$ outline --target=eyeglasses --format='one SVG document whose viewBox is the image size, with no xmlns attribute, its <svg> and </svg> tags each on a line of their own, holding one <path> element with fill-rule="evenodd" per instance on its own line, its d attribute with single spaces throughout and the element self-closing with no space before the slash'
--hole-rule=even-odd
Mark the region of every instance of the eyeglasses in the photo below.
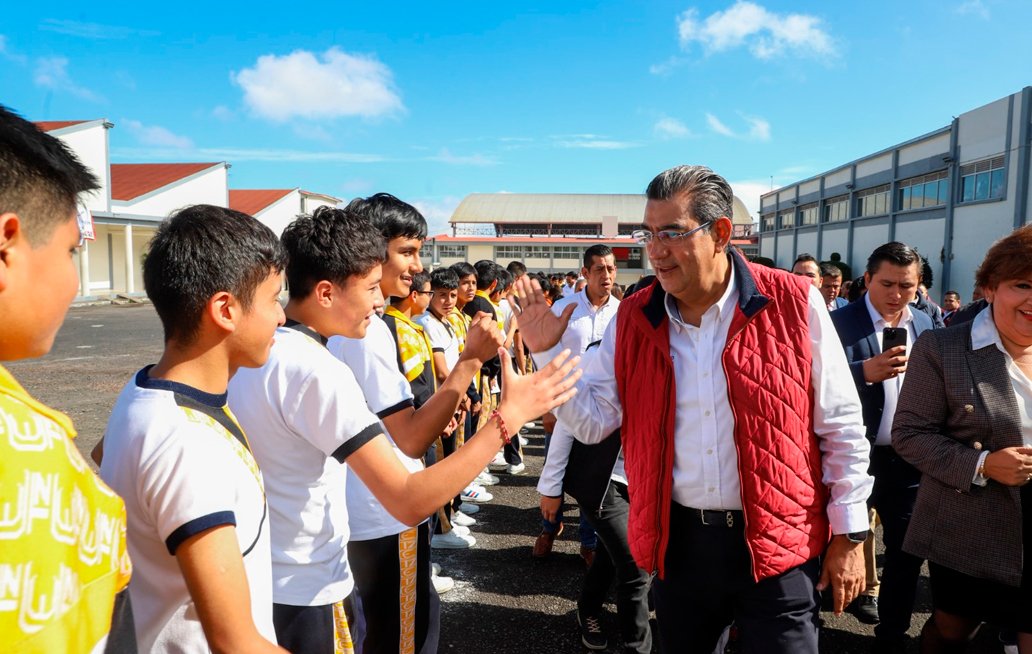
<svg viewBox="0 0 1032 654">
<path fill-rule="evenodd" d="M 684 232 L 673 230 L 661 230 L 654 233 L 646 230 L 636 230 L 631 233 L 631 237 L 638 243 L 642 245 L 649 245 L 654 239 L 665 245 L 669 245 L 675 242 L 686 238 L 712 224 L 712 221 L 707 221 L 692 229 Z"/>
<path fill-rule="evenodd" d="M 436 292 L 432 290 L 426 291 L 415 290 L 414 293 L 427 295 L 431 298 L 433 298 Z"/>
</svg>

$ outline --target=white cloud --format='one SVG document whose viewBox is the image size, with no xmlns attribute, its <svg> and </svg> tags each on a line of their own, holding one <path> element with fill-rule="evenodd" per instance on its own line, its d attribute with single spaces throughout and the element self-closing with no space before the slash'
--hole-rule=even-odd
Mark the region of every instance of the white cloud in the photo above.
<svg viewBox="0 0 1032 654">
<path fill-rule="evenodd" d="M 771 185 L 770 181 L 749 180 L 742 180 L 738 181 L 728 181 L 735 196 L 741 200 L 753 218 L 758 220 L 761 196 L 771 191 Z"/>
<path fill-rule="evenodd" d="M 214 118 L 223 122 L 228 122 L 234 120 L 236 117 L 236 113 L 225 105 L 218 105 L 212 109 L 211 114 Z"/>
<path fill-rule="evenodd" d="M 495 165 L 499 162 L 492 157 L 486 156 L 481 154 L 465 155 L 456 155 L 452 153 L 446 148 L 441 148 L 436 155 L 426 157 L 426 160 L 455 165 L 484 166 L 490 166 Z"/>
<path fill-rule="evenodd" d="M 680 121 L 669 117 L 663 117 L 657 121 L 653 127 L 654 134 L 658 137 L 666 140 L 673 139 L 686 138 L 694 135 L 689 128 Z"/>
<path fill-rule="evenodd" d="M 649 70 L 650 74 L 660 76 L 665 76 L 671 74 L 675 68 L 676 69 L 688 61 L 684 57 L 672 56 L 666 60 L 657 64 L 650 65 Z"/>
<path fill-rule="evenodd" d="M 820 17 L 804 14 L 777 14 L 746 0 L 739 0 L 727 10 L 715 12 L 700 20 L 698 9 L 693 8 L 686 11 L 677 18 L 679 38 L 682 48 L 687 49 L 694 43 L 699 43 L 707 53 L 724 51 L 744 46 L 755 56 L 761 59 L 769 59 L 787 54 L 828 57 L 836 54 L 836 46 L 831 36 L 824 29 Z"/>
<path fill-rule="evenodd" d="M 27 57 L 16 53 L 12 52 L 8 45 L 7 37 L 0 33 L 0 55 L 4 58 L 15 62 L 21 64 L 27 63 Z"/>
<path fill-rule="evenodd" d="M 39 26 L 42 30 L 95 40 L 107 40 L 124 39 L 132 37 L 150 37 L 159 35 L 159 32 L 151 30 L 144 30 L 128 27 L 60 19 L 44 19 Z"/>
<path fill-rule="evenodd" d="M 34 75 L 34 81 L 37 86 L 56 91 L 66 92 L 81 99 L 93 102 L 101 102 L 105 101 L 103 97 L 89 89 L 76 84 L 71 78 L 67 70 L 69 62 L 67 58 L 59 56 L 39 58 L 36 62 L 36 67 Z"/>
<path fill-rule="evenodd" d="M 974 15 L 979 17 L 984 20 L 990 20 L 990 11 L 981 0 L 966 0 L 958 5 L 955 10 L 959 15 Z"/>
<path fill-rule="evenodd" d="M 120 124 L 124 125 L 140 145 L 182 150 L 192 148 L 194 144 L 192 140 L 187 137 L 176 135 L 165 127 L 144 125 L 140 121 L 128 119 L 121 119 Z"/>
<path fill-rule="evenodd" d="M 728 126 L 713 114 L 707 112 L 706 117 L 708 125 L 713 132 L 731 138 L 756 141 L 769 141 L 771 137 L 770 123 L 763 118 L 739 114 L 748 127 L 747 131 L 739 133 Z"/>
<path fill-rule="evenodd" d="M 300 49 L 284 56 L 266 55 L 260 56 L 254 66 L 231 74 L 231 79 L 243 89 L 245 103 L 256 115 L 276 121 L 286 121 L 298 117 L 313 120 L 358 116 L 369 118 L 395 114 L 405 109 L 394 86 L 392 70 L 372 55 L 349 54 L 334 46 L 320 55 Z"/>
<path fill-rule="evenodd" d="M 409 202 L 424 216 L 428 224 L 428 235 L 433 236 L 452 233 L 449 220 L 462 199 L 454 196 L 446 196 L 439 198 L 423 198 L 415 199 Z M 432 262 L 430 258 L 432 253 L 428 248 L 423 251 L 424 266 L 428 268 Z"/>
<path fill-rule="evenodd" d="M 604 136 L 593 134 L 575 134 L 564 136 L 552 136 L 555 147 L 567 149 L 617 150 L 640 147 L 641 143 L 630 141 L 625 141 L 610 139 Z"/>
</svg>

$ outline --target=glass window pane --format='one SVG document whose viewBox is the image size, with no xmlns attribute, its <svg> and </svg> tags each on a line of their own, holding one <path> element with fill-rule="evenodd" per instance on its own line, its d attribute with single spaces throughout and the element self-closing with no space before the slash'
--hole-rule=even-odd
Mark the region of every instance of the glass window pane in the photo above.
<svg viewBox="0 0 1032 654">
<path fill-rule="evenodd" d="M 899 195 L 898 206 L 900 210 L 906 210 L 910 209 L 911 193 L 911 187 L 905 187 L 899 190 Z"/>
<path fill-rule="evenodd" d="M 1005 169 L 996 169 L 991 172 L 990 197 L 995 198 L 999 198 L 1003 197 L 1004 175 Z"/>
<path fill-rule="evenodd" d="M 937 198 L 940 205 L 948 203 L 949 199 L 949 184 L 947 179 L 940 179 L 938 182 L 938 194 Z"/>
<path fill-rule="evenodd" d="M 974 175 L 969 175 L 962 178 L 962 201 L 970 201 L 974 199 Z"/>
<path fill-rule="evenodd" d="M 923 185 L 924 186 L 925 206 L 935 206 L 939 204 L 937 197 L 938 191 L 938 182 L 930 182 Z"/>
<path fill-rule="evenodd" d="M 989 198 L 990 175 L 987 171 L 976 175 L 975 186 L 975 200 L 981 200 Z"/>
</svg>

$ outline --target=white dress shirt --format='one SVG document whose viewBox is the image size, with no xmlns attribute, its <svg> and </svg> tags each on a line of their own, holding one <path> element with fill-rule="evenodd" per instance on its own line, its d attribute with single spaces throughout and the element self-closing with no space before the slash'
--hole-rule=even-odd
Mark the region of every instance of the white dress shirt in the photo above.
<svg viewBox="0 0 1032 654">
<path fill-rule="evenodd" d="M 561 315 L 568 305 L 574 304 L 575 308 L 567 328 L 560 340 L 561 348 L 569 348 L 574 355 L 584 353 L 588 345 L 601 340 L 609 323 L 616 315 L 620 301 L 611 295 L 600 307 L 595 307 L 587 296 L 585 289 L 570 296 L 562 298 L 552 306 L 552 310 L 555 315 Z"/>
<path fill-rule="evenodd" d="M 675 450 L 672 497 L 677 504 L 704 509 L 742 509 L 737 455 L 733 435 L 734 421 L 728 397 L 721 356 L 739 296 L 732 274 L 727 288 L 718 302 L 704 313 L 698 328 L 683 322 L 671 297 L 667 305 L 672 357 L 676 383 Z M 868 474 L 869 448 L 862 421 L 861 406 L 843 350 L 822 296 L 816 288 L 810 288 L 808 325 L 812 351 L 812 382 L 815 408 L 813 424 L 822 454 L 823 482 L 829 487 L 831 496 L 827 511 L 833 533 L 840 534 L 868 530 L 869 523 L 866 503 L 874 480 Z M 613 373 L 616 343 L 615 320 L 608 327 L 599 347 L 582 358 L 583 375 L 578 384 L 578 392 L 570 401 L 553 411 L 561 421 L 577 425 L 576 437 L 586 443 L 599 442 L 621 425 L 622 410 Z M 562 347 L 558 345 L 536 357 L 544 366 Z"/>
<path fill-rule="evenodd" d="M 875 442 L 876 446 L 891 445 L 891 437 L 893 420 L 898 403 L 899 392 L 905 376 L 905 372 L 881 382 L 884 393 L 883 411 Z M 872 305 L 869 295 L 865 294 L 864 301 L 873 324 L 880 352 L 883 351 L 883 329 L 891 326 Z M 906 355 L 909 359 L 911 350 L 917 336 L 914 326 L 910 306 L 906 305 L 903 310 L 897 327 L 907 329 Z"/>
</svg>

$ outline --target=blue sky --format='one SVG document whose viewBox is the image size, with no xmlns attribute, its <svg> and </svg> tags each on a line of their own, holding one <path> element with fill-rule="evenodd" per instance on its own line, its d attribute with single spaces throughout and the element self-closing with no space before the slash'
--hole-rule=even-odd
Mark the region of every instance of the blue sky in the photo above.
<svg viewBox="0 0 1032 654">
<path fill-rule="evenodd" d="M 948 124 L 952 117 L 1029 85 L 1027 29 L 1032 22 L 1032 4 L 1024 0 L 918 0 L 907 2 L 748 2 L 294 3 L 275 6 L 227 1 L 203 3 L 9 3 L 0 22 L 0 102 L 35 120 L 107 118 L 117 126 L 109 133 L 113 162 L 229 161 L 231 188 L 302 188 L 346 198 L 387 190 L 420 207 L 438 233 L 461 198 L 472 192 L 637 193 L 657 172 L 678 163 L 705 163 L 726 177 L 752 210 L 765 190 L 805 177 Z"/>
</svg>

